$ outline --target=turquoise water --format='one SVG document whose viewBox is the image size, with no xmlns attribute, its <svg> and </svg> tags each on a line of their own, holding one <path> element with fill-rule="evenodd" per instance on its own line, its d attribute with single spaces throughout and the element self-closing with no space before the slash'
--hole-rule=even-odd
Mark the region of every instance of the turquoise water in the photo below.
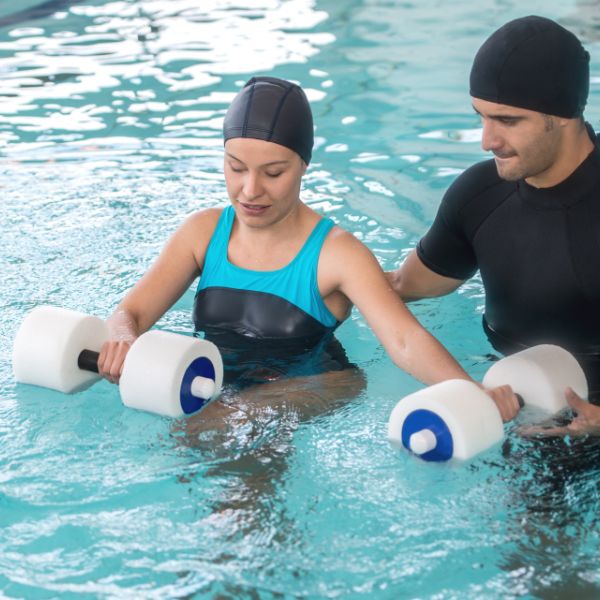
<svg viewBox="0 0 600 600">
<path fill-rule="evenodd" d="M 236 90 L 253 73 L 271 74 L 301 81 L 312 101 L 317 127 L 317 146 L 302 194 L 305 201 L 363 239 L 386 268 L 394 267 L 430 224 L 442 194 L 457 173 L 480 157 L 478 121 L 470 108 L 466 84 L 471 58 L 484 37 L 503 21 L 532 12 L 558 18 L 581 35 L 593 58 L 589 121 L 600 127 L 600 14 L 592 2 L 517 1 L 441 2 L 258 0 L 252 2 L 161 0 L 35 3 L 0 2 L 0 165 L 2 193 L 0 360 L 0 593 L 7 598 L 544 598 L 599 598 L 599 447 L 593 440 L 523 441 L 510 425 L 505 441 L 464 466 L 424 464 L 391 448 L 385 438 L 387 418 L 397 400 L 420 386 L 392 365 L 358 313 L 339 329 L 339 339 L 367 375 L 367 388 L 332 407 L 316 406 L 308 416 L 290 407 L 262 408 L 252 421 L 240 409 L 219 428 L 194 434 L 166 419 L 123 408 L 115 387 L 103 382 L 73 397 L 13 383 L 11 369 L 12 338 L 26 311 L 39 304 L 56 304 L 105 317 L 154 258 L 167 237 L 191 211 L 225 203 L 226 195 L 221 173 L 221 118 Z M 479 327 L 484 292 L 477 278 L 447 299 L 414 304 L 414 311 L 475 377 L 486 372 L 490 348 Z M 158 323 L 162 328 L 189 334 L 192 290 Z"/>
</svg>

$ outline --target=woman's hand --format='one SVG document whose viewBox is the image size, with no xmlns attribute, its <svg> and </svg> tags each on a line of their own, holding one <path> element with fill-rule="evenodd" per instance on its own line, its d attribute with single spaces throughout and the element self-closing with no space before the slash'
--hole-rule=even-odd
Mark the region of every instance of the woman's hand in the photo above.
<svg viewBox="0 0 600 600">
<path fill-rule="evenodd" d="M 506 422 L 512 420 L 518 413 L 521 407 L 518 399 L 509 385 L 504 385 L 493 388 L 483 388 L 486 393 L 491 397 L 499 411 L 503 421 Z"/>
<path fill-rule="evenodd" d="M 139 334 L 139 327 L 131 312 L 119 305 L 113 313 L 107 320 L 107 324 L 110 334 L 110 339 L 102 345 L 99 355 L 98 362 L 98 371 L 100 375 L 112 383 L 118 384 L 122 373 L 125 358 L 131 346 L 135 341 Z"/>
<path fill-rule="evenodd" d="M 122 373 L 125 358 L 134 340 L 111 340 L 104 343 L 100 351 L 98 362 L 98 366 L 99 374 L 111 383 L 118 384 Z"/>
</svg>

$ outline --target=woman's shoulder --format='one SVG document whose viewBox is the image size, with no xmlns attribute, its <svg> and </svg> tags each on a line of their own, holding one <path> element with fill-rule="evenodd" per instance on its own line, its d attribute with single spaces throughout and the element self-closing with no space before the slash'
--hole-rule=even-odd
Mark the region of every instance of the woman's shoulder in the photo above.
<svg viewBox="0 0 600 600">
<path fill-rule="evenodd" d="M 210 225 L 215 225 L 218 221 L 225 208 L 221 207 L 219 208 L 209 208 L 196 211 L 187 217 L 184 223 L 185 224 L 189 222 L 195 226 L 200 227 Z"/>
<path fill-rule="evenodd" d="M 327 237 L 325 242 L 334 252 L 336 248 L 340 251 L 347 249 L 355 249 L 364 248 L 366 251 L 366 246 L 353 234 L 349 231 L 338 225 L 334 224 Z"/>
<path fill-rule="evenodd" d="M 351 232 L 339 226 L 334 226 L 325 240 L 319 260 L 319 287 L 325 294 L 340 290 L 349 300 L 353 301 L 346 291 L 352 288 L 352 283 L 357 277 L 361 278 L 379 276 L 383 277 L 379 263 L 370 249 Z"/>
<path fill-rule="evenodd" d="M 194 256 L 197 263 L 201 268 L 204 262 L 204 257 L 209 244 L 223 210 L 222 208 L 210 208 L 197 211 L 189 215 L 179 227 L 170 240 L 170 245 L 181 249 L 185 252 L 191 252 Z"/>
<path fill-rule="evenodd" d="M 197 238 L 198 236 L 203 237 L 212 235 L 225 208 L 209 208 L 197 211 L 188 216 L 180 227 L 180 231 L 187 237 L 188 235 Z"/>
<path fill-rule="evenodd" d="M 373 255 L 369 248 L 351 232 L 337 225 L 333 225 L 324 242 L 321 255 L 322 262 L 330 268 L 336 269 L 341 268 L 366 261 L 372 263 Z"/>
</svg>

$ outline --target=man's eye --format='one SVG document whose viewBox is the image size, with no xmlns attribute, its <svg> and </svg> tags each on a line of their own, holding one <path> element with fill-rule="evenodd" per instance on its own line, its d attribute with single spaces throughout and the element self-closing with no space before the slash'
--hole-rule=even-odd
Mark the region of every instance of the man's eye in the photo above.
<svg viewBox="0 0 600 600">
<path fill-rule="evenodd" d="M 279 177 L 282 173 L 282 171 L 279 171 L 275 172 L 266 172 L 267 176 L 272 178 L 276 178 Z"/>
</svg>

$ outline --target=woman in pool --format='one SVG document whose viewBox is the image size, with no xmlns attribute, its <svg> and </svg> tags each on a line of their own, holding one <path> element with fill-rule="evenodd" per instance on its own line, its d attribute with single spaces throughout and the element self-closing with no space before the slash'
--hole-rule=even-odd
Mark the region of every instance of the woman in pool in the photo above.
<svg viewBox="0 0 600 600">
<path fill-rule="evenodd" d="M 194 327 L 210 335 L 221 332 L 231 333 L 243 340 L 267 340 L 259 346 L 268 356 L 271 348 L 283 345 L 289 356 L 299 341 L 304 354 L 308 348 L 330 349 L 333 330 L 348 317 L 353 303 L 359 309 L 396 365 L 428 384 L 452 378 L 470 378 L 443 346 L 418 323 L 389 285 L 375 257 L 359 240 L 304 204 L 300 198 L 301 180 L 312 157 L 313 123 L 310 107 L 302 88 L 283 80 L 261 76 L 250 80 L 232 102 L 224 121 L 224 174 L 231 205 L 226 208 L 202 210 L 190 216 L 170 239 L 153 266 L 126 296 L 108 320 L 113 339 L 100 350 L 99 372 L 110 381 L 118 382 L 125 355 L 136 337 L 151 327 L 201 275 L 194 307 Z M 509 388 L 503 387 L 491 393 L 505 420 L 515 415 L 519 407 Z M 329 358 L 310 372 L 292 371 L 286 374 L 304 375 L 349 367 L 330 350 Z M 304 357 L 300 363 L 314 365 Z"/>
</svg>

